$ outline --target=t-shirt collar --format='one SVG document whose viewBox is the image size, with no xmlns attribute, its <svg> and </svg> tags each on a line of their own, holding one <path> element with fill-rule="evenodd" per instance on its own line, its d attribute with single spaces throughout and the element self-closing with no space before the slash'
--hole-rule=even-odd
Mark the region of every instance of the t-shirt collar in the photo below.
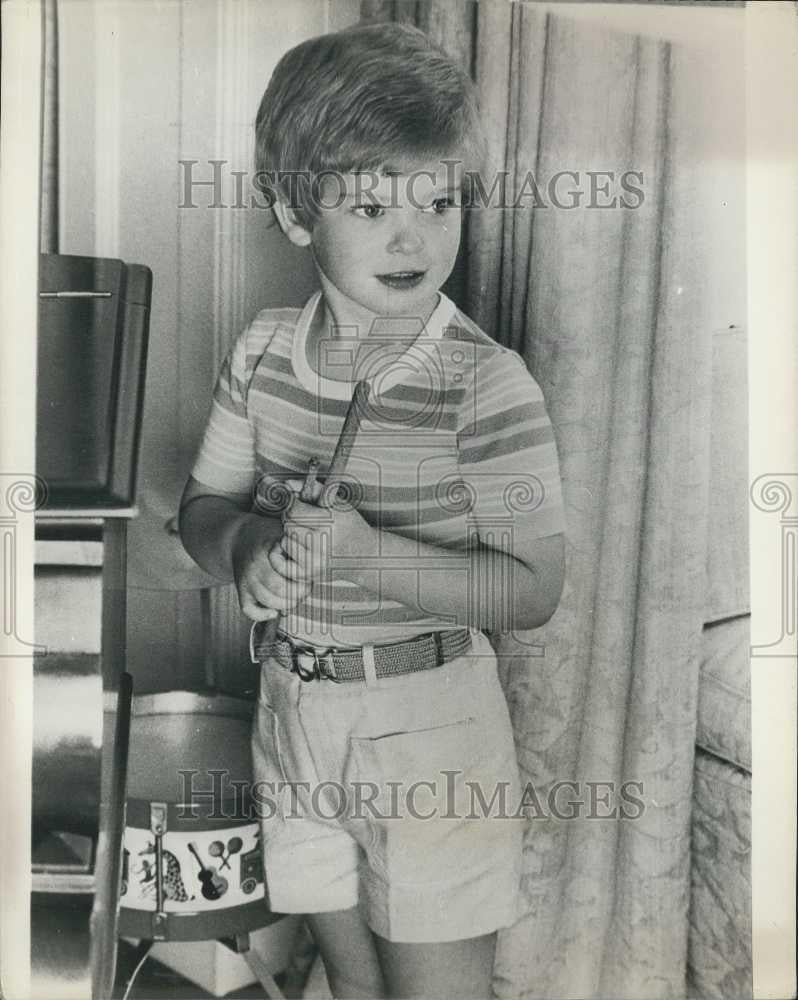
<svg viewBox="0 0 798 1000">
<path fill-rule="evenodd" d="M 312 320 L 321 300 L 321 292 L 317 291 L 307 302 L 300 313 L 292 345 L 292 360 L 294 371 L 300 383 L 311 393 L 334 399 L 351 400 L 354 384 L 317 375 L 307 360 L 306 341 Z M 424 350 L 424 346 L 441 339 L 445 328 L 450 325 L 456 309 L 454 304 L 443 292 L 438 292 L 439 300 L 423 331 L 403 355 L 391 366 L 392 370 L 380 376 L 380 391 L 384 392 L 402 378 L 407 369 L 402 359 Z"/>
</svg>

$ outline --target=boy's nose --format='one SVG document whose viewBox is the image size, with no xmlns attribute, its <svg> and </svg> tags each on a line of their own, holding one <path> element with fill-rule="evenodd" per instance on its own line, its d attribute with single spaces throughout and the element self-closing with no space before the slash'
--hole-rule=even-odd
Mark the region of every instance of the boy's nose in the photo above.
<svg viewBox="0 0 798 1000">
<path fill-rule="evenodd" d="M 418 252 L 423 246 L 423 241 L 421 235 L 415 227 L 411 225 L 403 225 L 395 231 L 388 244 L 388 251 L 394 253 L 401 253 L 408 254 Z"/>
</svg>

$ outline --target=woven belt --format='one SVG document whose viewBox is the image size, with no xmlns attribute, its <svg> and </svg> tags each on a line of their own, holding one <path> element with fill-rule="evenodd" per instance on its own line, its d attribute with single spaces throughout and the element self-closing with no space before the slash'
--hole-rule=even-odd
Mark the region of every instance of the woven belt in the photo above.
<svg viewBox="0 0 798 1000">
<path fill-rule="evenodd" d="M 265 643 L 260 640 L 264 623 L 255 623 L 251 633 L 251 652 L 254 663 L 273 656 L 280 665 L 296 673 L 304 681 L 327 679 L 337 682 L 365 681 L 365 672 L 361 648 L 349 649 L 321 649 L 296 643 L 281 633 L 274 641 Z M 471 648 L 471 636 L 468 629 L 429 632 L 397 643 L 373 645 L 375 675 L 378 679 L 406 674 L 435 668 L 466 653 Z"/>
</svg>

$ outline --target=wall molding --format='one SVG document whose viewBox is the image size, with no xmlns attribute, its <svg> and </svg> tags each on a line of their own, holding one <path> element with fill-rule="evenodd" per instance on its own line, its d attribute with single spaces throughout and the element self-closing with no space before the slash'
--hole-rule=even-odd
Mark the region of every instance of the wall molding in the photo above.
<svg viewBox="0 0 798 1000">
<path fill-rule="evenodd" d="M 252 170 L 252 143 L 250 122 L 242 119 L 247 107 L 247 84 L 249 65 L 249 3 L 238 0 L 222 0 L 217 5 L 216 124 L 214 159 L 223 161 L 223 198 L 226 205 L 233 205 L 234 194 L 232 170 Z M 214 369 L 218 369 L 232 340 L 244 322 L 243 308 L 246 289 L 246 271 L 244 257 L 246 243 L 247 213 L 245 209 L 224 208 L 214 211 Z"/>
<path fill-rule="evenodd" d="M 94 254 L 99 257 L 118 257 L 120 245 L 120 140 L 121 136 L 120 91 L 121 28 L 117 3 L 96 3 L 94 7 L 95 26 L 94 53 L 96 73 L 95 98 L 95 202 Z"/>
<path fill-rule="evenodd" d="M 252 170 L 253 145 L 248 103 L 250 4 L 239 0 L 220 0 L 217 5 L 216 118 L 215 146 L 213 159 L 225 161 L 223 169 L 223 201 L 230 207 L 234 200 L 233 170 Z M 245 260 L 248 210 L 229 207 L 214 211 L 213 281 L 214 299 L 213 367 L 216 373 L 233 339 L 243 327 L 247 269 Z M 235 667 L 245 648 L 242 644 L 242 619 L 235 588 L 230 586 L 214 590 L 211 601 L 211 621 L 212 645 L 218 667 L 218 685 L 228 687 L 235 684 Z"/>
</svg>

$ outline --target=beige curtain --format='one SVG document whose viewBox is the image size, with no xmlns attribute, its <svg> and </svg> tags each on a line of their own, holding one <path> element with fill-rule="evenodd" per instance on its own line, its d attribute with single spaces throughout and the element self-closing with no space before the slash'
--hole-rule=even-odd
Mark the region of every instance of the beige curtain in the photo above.
<svg viewBox="0 0 798 1000">
<path fill-rule="evenodd" d="M 543 207 L 469 212 L 461 301 L 466 310 L 497 340 L 519 351 L 544 390 L 560 453 L 568 522 L 567 581 L 560 608 L 545 629 L 496 640 L 523 773 L 543 805 L 558 782 L 574 781 L 569 797 L 590 803 L 589 782 L 612 783 L 609 805 L 595 806 L 600 815 L 618 806 L 621 783 L 635 781 L 645 809 L 638 819 L 545 818 L 533 807 L 525 847 L 523 919 L 500 937 L 494 989 L 505 997 L 671 997 L 685 995 L 689 889 L 689 828 L 697 700 L 698 652 L 704 613 L 708 487 L 710 332 L 701 274 L 705 204 L 701 123 L 693 109 L 689 56 L 678 47 L 589 26 L 525 3 L 363 3 L 363 17 L 412 19 L 446 46 L 467 65 L 470 51 L 495 166 L 509 170 L 511 195 L 533 170 Z M 589 208 L 587 171 L 614 171 L 613 193 L 620 195 L 619 176 L 627 170 L 642 171 L 644 200 L 638 209 Z M 556 208 L 546 186 L 559 171 L 578 172 L 582 207 Z M 569 178 L 563 178 L 558 199 L 568 204 Z M 461 41 L 469 29 L 476 32 L 473 49 Z"/>
</svg>

